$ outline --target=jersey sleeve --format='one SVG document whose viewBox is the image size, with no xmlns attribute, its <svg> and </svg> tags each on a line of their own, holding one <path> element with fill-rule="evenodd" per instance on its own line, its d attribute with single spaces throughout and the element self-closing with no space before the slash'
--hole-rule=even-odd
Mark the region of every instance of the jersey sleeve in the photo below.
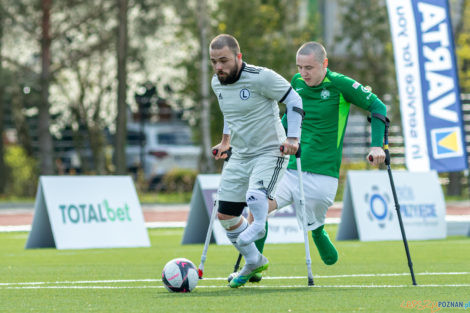
<svg viewBox="0 0 470 313">
<path fill-rule="evenodd" d="M 347 101 L 372 113 L 378 113 L 386 117 L 386 108 L 382 101 L 369 89 L 358 82 L 344 75 L 339 74 L 335 79 L 335 85 L 339 88 L 345 99 Z M 371 146 L 377 146 L 381 147 L 383 144 L 383 139 L 385 127 L 382 121 L 376 118 L 372 118 L 371 126 L 372 134 Z"/>
<path fill-rule="evenodd" d="M 377 96 L 371 92 L 371 90 L 367 88 L 358 82 L 344 75 L 337 74 L 334 79 L 334 83 L 340 90 L 344 97 L 346 101 L 362 108 L 369 111 L 371 105 L 377 98 Z"/>
<path fill-rule="evenodd" d="M 260 74 L 258 86 L 260 94 L 267 98 L 275 100 L 279 102 L 282 102 L 290 91 L 291 87 L 288 81 L 282 77 L 282 76 L 271 70 L 264 67 L 260 72 Z"/>
</svg>

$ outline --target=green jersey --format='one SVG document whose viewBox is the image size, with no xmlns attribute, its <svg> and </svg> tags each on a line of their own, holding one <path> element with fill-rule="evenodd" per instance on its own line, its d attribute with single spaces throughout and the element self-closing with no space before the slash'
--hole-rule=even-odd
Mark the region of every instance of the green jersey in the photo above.
<svg viewBox="0 0 470 313">
<path fill-rule="evenodd" d="M 339 170 L 341 165 L 343 141 L 350 109 L 350 102 L 368 111 L 386 115 L 386 108 L 376 95 L 356 81 L 344 75 L 327 70 L 327 74 L 320 85 L 309 87 L 298 72 L 291 81 L 292 86 L 302 99 L 305 118 L 302 125 L 301 142 L 302 151 L 301 158 L 302 171 L 335 177 L 339 178 Z M 384 125 L 380 120 L 372 118 L 372 146 L 383 146 Z M 291 169 L 297 169 L 295 156 L 291 156 L 288 166 Z M 284 115 L 283 124 L 286 128 L 286 116 Z"/>
</svg>

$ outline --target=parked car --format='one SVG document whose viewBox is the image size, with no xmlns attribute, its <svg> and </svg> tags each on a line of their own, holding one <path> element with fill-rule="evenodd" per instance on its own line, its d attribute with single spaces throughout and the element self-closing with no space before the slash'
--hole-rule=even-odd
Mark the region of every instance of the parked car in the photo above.
<svg viewBox="0 0 470 313">
<path fill-rule="evenodd" d="M 127 166 L 131 169 L 136 169 L 140 167 L 142 161 L 145 179 L 153 185 L 159 182 L 165 173 L 174 168 L 191 169 L 197 170 L 201 153 L 201 148 L 193 143 L 191 136 L 191 129 L 188 125 L 181 123 L 167 122 L 169 123 L 160 122 L 162 123 L 146 124 L 143 127 L 143 135 L 141 131 L 141 125 L 136 123 L 128 124 L 128 132 L 126 152 Z M 144 142 L 142 151 L 141 144 L 141 140 Z M 143 152 L 143 161 L 141 158 L 141 152 Z"/>
</svg>

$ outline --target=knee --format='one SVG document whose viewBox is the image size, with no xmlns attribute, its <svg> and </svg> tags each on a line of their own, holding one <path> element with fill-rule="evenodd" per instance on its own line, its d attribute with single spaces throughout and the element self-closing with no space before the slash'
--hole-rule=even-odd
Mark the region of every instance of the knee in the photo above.
<svg viewBox="0 0 470 313">
<path fill-rule="evenodd" d="M 222 227 L 227 230 L 231 230 L 235 229 L 241 225 L 243 217 L 241 216 L 235 216 L 237 217 L 232 216 L 228 216 L 224 214 L 218 213 L 218 215 L 219 221 Z"/>
</svg>

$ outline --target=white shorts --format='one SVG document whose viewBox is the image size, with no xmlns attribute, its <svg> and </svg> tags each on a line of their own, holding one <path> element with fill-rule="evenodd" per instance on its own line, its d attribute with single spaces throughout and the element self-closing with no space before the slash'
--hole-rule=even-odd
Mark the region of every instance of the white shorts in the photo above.
<svg viewBox="0 0 470 313">
<path fill-rule="evenodd" d="M 246 202 L 246 194 L 248 189 L 261 189 L 266 190 L 268 198 L 272 199 L 277 186 L 284 173 L 288 163 L 288 156 L 281 157 L 265 155 L 254 158 L 248 160 L 230 159 L 224 167 L 222 173 L 221 180 L 218 192 L 218 199 L 222 201 L 239 202 Z"/>
<path fill-rule="evenodd" d="M 305 202 L 305 206 L 307 218 L 307 230 L 312 230 L 316 229 L 324 224 L 327 211 L 329 207 L 333 204 L 338 185 L 338 179 L 334 177 L 311 173 L 302 171 L 302 177 L 304 188 Z M 296 170 L 288 169 L 284 175 L 277 189 L 275 196 L 276 201 L 279 209 L 290 204 L 291 204 L 296 211 L 296 215 L 301 229 L 303 226 L 303 216 L 301 210 L 299 209 L 300 195 L 298 180 L 298 175 Z"/>
</svg>

